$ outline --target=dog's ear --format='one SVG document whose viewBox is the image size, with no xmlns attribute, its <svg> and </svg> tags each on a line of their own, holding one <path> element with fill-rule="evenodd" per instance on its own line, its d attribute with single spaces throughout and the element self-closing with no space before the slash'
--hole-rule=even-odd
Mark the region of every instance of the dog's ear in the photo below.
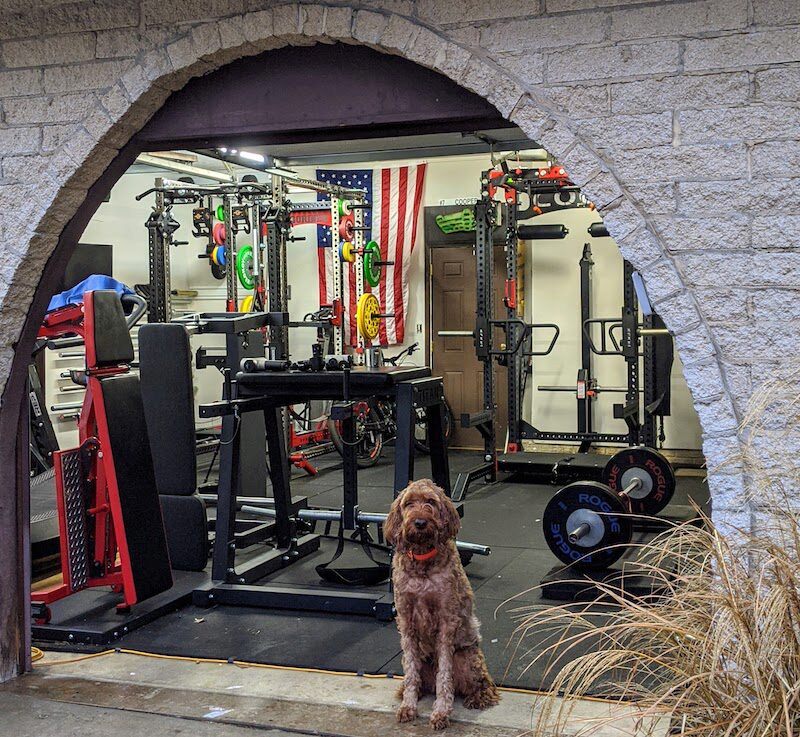
<svg viewBox="0 0 800 737">
<path fill-rule="evenodd" d="M 440 500 L 440 506 L 442 517 L 442 537 L 445 539 L 455 538 L 460 530 L 460 518 L 455 506 L 449 497 L 442 490 L 438 488 Z"/>
<path fill-rule="evenodd" d="M 401 492 L 393 502 L 383 526 L 384 537 L 389 544 L 396 547 L 398 546 L 402 524 L 402 519 L 401 502 L 403 495 Z"/>
</svg>

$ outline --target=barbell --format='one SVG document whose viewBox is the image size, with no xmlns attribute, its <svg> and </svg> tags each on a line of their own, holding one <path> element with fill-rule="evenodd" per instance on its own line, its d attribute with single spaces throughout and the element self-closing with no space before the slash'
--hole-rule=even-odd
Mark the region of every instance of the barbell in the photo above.
<svg viewBox="0 0 800 737">
<path fill-rule="evenodd" d="M 601 482 L 581 481 L 570 484 L 558 491 L 548 503 L 543 514 L 543 533 L 548 546 L 559 560 L 578 569 L 600 569 L 609 567 L 622 555 L 631 542 L 633 529 L 632 516 L 654 516 L 668 504 L 674 493 L 676 484 L 674 472 L 666 458 L 655 450 L 642 446 L 624 449 L 613 455 L 604 468 Z"/>
<path fill-rule="evenodd" d="M 336 522 L 342 523 L 342 511 L 333 509 L 312 509 L 304 508 L 297 511 L 297 518 L 309 521 Z M 267 502 L 262 506 L 257 506 L 251 503 L 242 505 L 241 509 L 244 513 L 272 518 L 276 517 L 276 509 Z M 491 547 L 484 545 L 456 540 L 456 546 L 458 550 L 467 553 L 487 556 L 491 554 Z M 357 511 L 356 517 L 358 524 L 373 524 L 384 525 L 389 514 L 383 513 L 374 513 Z"/>
</svg>

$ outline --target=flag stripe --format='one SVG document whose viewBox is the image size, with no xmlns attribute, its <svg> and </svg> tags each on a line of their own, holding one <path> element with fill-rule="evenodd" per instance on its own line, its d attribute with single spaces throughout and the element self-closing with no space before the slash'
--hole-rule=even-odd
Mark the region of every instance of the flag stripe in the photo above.
<svg viewBox="0 0 800 737">
<path fill-rule="evenodd" d="M 381 174 L 380 199 L 380 207 L 377 211 L 379 215 L 380 233 L 380 241 L 382 251 L 389 259 L 392 252 L 390 247 L 389 236 L 390 218 L 389 214 L 391 199 L 390 193 L 391 169 L 382 169 Z M 388 297 L 387 280 L 388 269 L 384 269 L 381 276 L 380 287 L 380 301 L 382 306 L 386 305 Z M 386 321 L 381 321 L 379 332 L 380 343 L 388 346 L 391 342 L 389 335 Z"/>
<path fill-rule="evenodd" d="M 406 208 L 408 200 L 408 167 L 401 167 L 399 170 L 397 215 L 398 221 L 394 259 L 395 263 L 393 270 L 393 304 L 392 311 L 395 315 L 393 328 L 397 342 L 403 342 L 405 329 L 404 306 L 408 301 L 404 298 L 404 286 L 407 282 L 407 262 L 404 256 L 406 229 Z"/>
<path fill-rule="evenodd" d="M 317 249 L 319 276 L 319 298 L 320 306 L 330 303 L 330 297 L 328 287 L 328 254 L 331 248 L 326 248 L 318 247 Z"/>
</svg>

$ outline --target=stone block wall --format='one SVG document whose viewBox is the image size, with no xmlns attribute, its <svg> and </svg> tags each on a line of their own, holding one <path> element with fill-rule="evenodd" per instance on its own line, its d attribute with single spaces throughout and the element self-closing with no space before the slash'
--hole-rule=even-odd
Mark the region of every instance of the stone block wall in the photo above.
<svg viewBox="0 0 800 737">
<path fill-rule="evenodd" d="M 0 29 L 0 282 L 0 388 L 25 359 L 14 357 L 24 320 L 45 265 L 86 192 L 134 132 L 187 80 L 242 56 L 290 44 L 340 41 L 371 46 L 433 68 L 480 94 L 558 156 L 596 204 L 625 256 L 643 273 L 654 302 L 674 334 L 703 427 L 716 519 L 722 525 L 749 526 L 755 509 L 745 493 L 765 464 L 741 452 L 748 430 L 739 430 L 753 393 L 771 379 L 792 380 L 799 341 L 800 220 L 800 5 L 789 0 L 512 0 L 445 2 L 438 0 L 378 0 L 283 3 L 266 0 L 41 0 L 37 3 L 9 0 Z M 758 443 L 768 447 L 766 466 L 780 474 L 794 472 L 794 398 L 785 394 L 770 400 L 774 409 Z M 16 522 L 13 471 L 0 471 L 0 529 Z M 18 398 L 5 394 L 0 427 L 13 428 Z M 9 598 L 0 597 L 0 631 L 9 619 Z M 7 458 L 13 436 L 0 437 L 0 457 Z M 4 567 L 17 561 L 3 544 Z M 0 680 L 8 657 L 0 645 Z"/>
</svg>

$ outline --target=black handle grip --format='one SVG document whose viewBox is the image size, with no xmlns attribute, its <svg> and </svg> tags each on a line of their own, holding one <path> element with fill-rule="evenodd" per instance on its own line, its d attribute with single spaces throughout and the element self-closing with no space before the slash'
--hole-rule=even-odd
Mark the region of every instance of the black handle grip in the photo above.
<svg viewBox="0 0 800 737">
<path fill-rule="evenodd" d="M 517 238 L 524 240 L 538 240 L 561 239 L 565 238 L 569 231 L 565 225 L 561 224 L 548 224 L 546 225 L 520 225 L 517 229 Z"/>
</svg>

